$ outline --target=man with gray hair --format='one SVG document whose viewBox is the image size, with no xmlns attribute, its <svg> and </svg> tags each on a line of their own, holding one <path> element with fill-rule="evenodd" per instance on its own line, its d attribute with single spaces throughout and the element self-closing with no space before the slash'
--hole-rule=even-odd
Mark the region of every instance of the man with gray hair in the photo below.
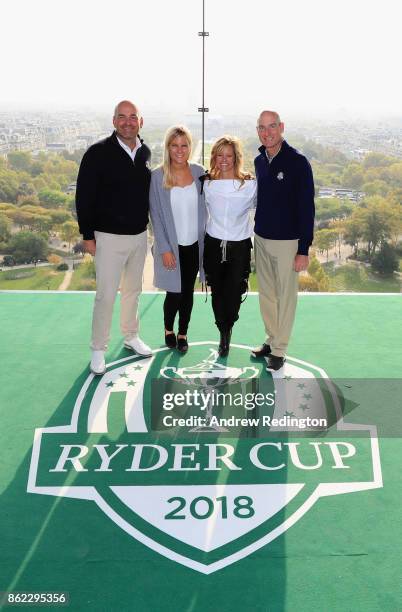
<svg viewBox="0 0 402 612">
<path fill-rule="evenodd" d="M 153 351 L 139 338 L 138 302 L 142 287 L 142 278 L 147 248 L 147 234 L 150 176 L 150 150 L 139 137 L 139 131 L 143 124 L 143 120 L 137 107 L 131 101 L 122 101 L 116 106 L 113 118 L 114 131 L 111 136 L 91 146 L 83 156 L 77 180 L 76 205 L 79 227 L 82 234 L 85 250 L 95 257 L 96 277 L 97 288 L 93 313 L 90 370 L 97 375 L 101 375 L 106 371 L 105 354 L 108 343 L 115 299 L 120 286 L 121 292 L 121 314 L 120 321 L 125 347 L 143 356 L 150 356 Z"/>
<path fill-rule="evenodd" d="M 260 310 L 265 325 L 266 339 L 262 346 L 252 351 L 252 357 L 267 357 L 267 369 L 274 371 L 281 369 L 285 361 L 285 356 L 293 325 L 296 309 L 298 286 L 298 273 L 307 269 L 309 262 L 308 252 L 313 239 L 314 217 L 314 185 L 311 167 L 305 156 L 287 144 L 283 137 L 284 125 L 276 111 L 263 111 L 258 118 L 257 132 L 262 145 L 259 149 L 260 153 L 255 160 L 255 166 L 258 190 L 257 203 L 255 218 L 255 250 L 256 270 L 259 289 Z"/>
</svg>

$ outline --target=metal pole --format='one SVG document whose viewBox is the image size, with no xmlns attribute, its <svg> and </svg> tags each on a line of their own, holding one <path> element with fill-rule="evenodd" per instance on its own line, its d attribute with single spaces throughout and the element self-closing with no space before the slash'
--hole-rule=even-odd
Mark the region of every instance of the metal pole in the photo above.
<svg viewBox="0 0 402 612">
<path fill-rule="evenodd" d="M 198 111 L 202 113 L 202 163 L 204 166 L 204 154 L 205 132 L 205 112 L 209 112 L 209 108 L 205 108 L 205 37 L 209 36 L 209 32 L 205 32 L 205 0 L 203 0 L 203 27 L 202 31 L 197 34 L 202 37 L 202 107 L 198 107 Z"/>
</svg>

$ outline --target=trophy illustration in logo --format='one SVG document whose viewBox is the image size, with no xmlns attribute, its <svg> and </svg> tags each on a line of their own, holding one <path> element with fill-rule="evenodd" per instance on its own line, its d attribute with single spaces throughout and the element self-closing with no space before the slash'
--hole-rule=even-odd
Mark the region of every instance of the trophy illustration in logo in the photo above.
<svg viewBox="0 0 402 612">
<path fill-rule="evenodd" d="M 246 393 L 250 379 L 258 378 L 259 370 L 253 366 L 241 367 L 233 367 L 218 363 L 218 353 L 215 349 L 210 349 L 210 356 L 193 366 L 179 368 L 168 366 L 161 369 L 160 373 L 162 377 L 172 380 L 176 382 L 202 390 L 203 396 L 208 398 L 208 402 L 205 410 L 205 424 L 192 428 L 190 432 L 225 432 L 230 431 L 223 427 L 211 423 L 214 408 L 217 404 L 215 399 L 219 390 L 223 390 L 224 387 L 240 384 L 241 392 Z"/>
</svg>

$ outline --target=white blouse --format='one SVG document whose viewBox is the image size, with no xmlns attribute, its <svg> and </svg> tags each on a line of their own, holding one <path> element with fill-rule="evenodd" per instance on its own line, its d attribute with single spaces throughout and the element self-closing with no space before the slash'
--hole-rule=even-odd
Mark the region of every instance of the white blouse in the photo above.
<svg viewBox="0 0 402 612">
<path fill-rule="evenodd" d="M 198 194 L 194 180 L 191 184 L 183 187 L 176 186 L 171 189 L 170 199 L 178 243 L 179 245 L 186 246 L 194 244 L 198 239 Z"/>
<path fill-rule="evenodd" d="M 230 240 L 234 241 L 243 240 L 252 236 L 253 228 L 249 213 L 256 203 L 257 184 L 255 179 L 246 180 L 241 187 L 241 180 L 233 179 L 219 179 L 217 180 L 206 180 L 204 184 L 204 189 L 206 202 L 208 213 L 208 218 L 206 230 L 210 236 L 224 240 Z"/>
</svg>

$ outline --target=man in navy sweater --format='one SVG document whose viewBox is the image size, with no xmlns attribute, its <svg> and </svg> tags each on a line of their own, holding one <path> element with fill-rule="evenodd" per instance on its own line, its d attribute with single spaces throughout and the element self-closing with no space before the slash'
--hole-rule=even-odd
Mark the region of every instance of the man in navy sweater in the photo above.
<svg viewBox="0 0 402 612">
<path fill-rule="evenodd" d="M 85 153 L 80 166 L 77 182 L 76 203 L 78 221 L 86 251 L 95 257 L 97 289 L 93 313 L 91 346 L 92 354 L 90 369 L 95 375 L 102 375 L 106 369 L 105 356 L 110 330 L 114 303 L 120 285 L 121 291 L 121 327 L 125 346 L 140 355 L 147 356 L 153 352 L 138 336 L 139 323 L 137 314 L 139 297 L 142 287 L 142 278 L 147 248 L 147 232 L 149 201 L 150 171 L 149 165 L 150 151 L 138 136 L 143 120 L 136 106 L 128 101 L 122 101 L 116 107 L 113 120 L 115 130 L 111 136 L 91 146 Z"/>
<path fill-rule="evenodd" d="M 255 160 L 255 167 L 258 189 L 257 205 L 255 217 L 255 255 L 261 314 L 265 325 L 266 339 L 261 347 L 252 351 L 253 357 L 267 357 L 267 370 L 277 371 L 284 365 L 286 352 L 292 329 L 296 310 L 298 283 L 298 273 L 307 269 L 309 262 L 308 252 L 313 239 L 314 217 L 314 185 L 311 167 L 307 159 L 283 139 L 284 125 L 275 111 L 263 111 L 258 118 L 257 132 L 262 145 L 259 149 L 260 153 Z"/>
</svg>

